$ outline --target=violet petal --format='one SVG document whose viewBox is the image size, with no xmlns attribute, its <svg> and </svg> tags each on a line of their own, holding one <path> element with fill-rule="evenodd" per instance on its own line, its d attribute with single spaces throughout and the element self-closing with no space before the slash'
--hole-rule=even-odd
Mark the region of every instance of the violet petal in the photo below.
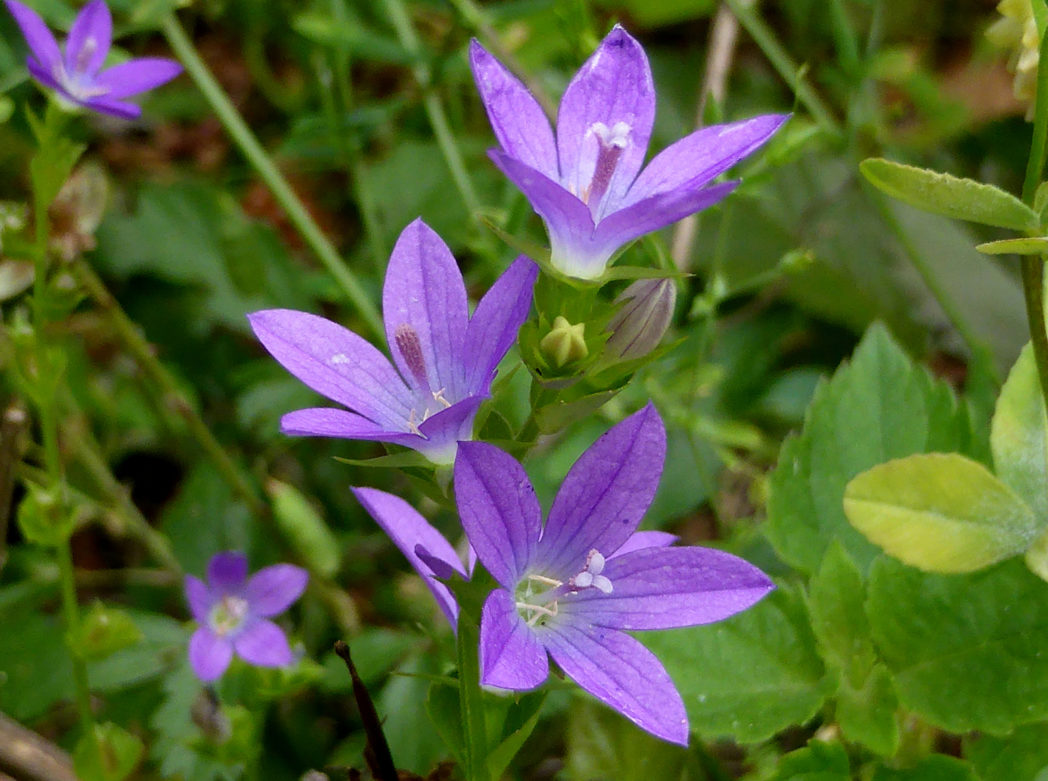
<svg viewBox="0 0 1048 781">
<path fill-rule="evenodd" d="M 283 612 L 302 595 L 309 580 L 308 572 L 303 568 L 289 564 L 278 564 L 262 568 L 248 579 L 243 594 L 249 604 L 251 613 L 256 616 L 269 617 Z"/>
<path fill-rule="evenodd" d="M 547 653 L 534 630 L 526 624 L 518 612 L 511 594 L 503 589 L 494 589 L 487 598 L 482 610 L 479 651 L 481 684 L 514 690 L 526 690 L 535 688 L 546 680 L 549 674 Z"/>
<path fill-rule="evenodd" d="M 193 619 L 201 624 L 206 623 L 213 601 L 206 585 L 197 577 L 190 575 L 185 575 L 184 586 L 187 601 Z"/>
<path fill-rule="evenodd" d="M 38 82 L 47 88 L 52 89 L 62 94 L 62 96 L 71 101 L 76 102 L 74 98 L 69 94 L 54 77 L 52 73 L 41 64 L 31 55 L 27 59 L 26 66 L 31 76 Z"/>
<path fill-rule="evenodd" d="M 132 120 L 141 116 L 142 111 L 141 107 L 133 103 L 112 99 L 106 96 L 82 100 L 75 100 L 91 110 L 124 119 Z"/>
<path fill-rule="evenodd" d="M 476 84 L 496 137 L 505 153 L 555 181 L 560 179 L 557 158 L 557 149 L 550 123 L 543 110 L 529 90 L 494 57 L 474 39 L 470 44 L 469 59 Z"/>
<path fill-rule="evenodd" d="M 222 594 L 239 593 L 243 588 L 247 575 L 247 559 L 244 554 L 230 551 L 216 554 L 210 559 L 207 569 L 207 581 L 209 589 L 213 594 Z"/>
<path fill-rule="evenodd" d="M 282 309 L 257 311 L 248 316 L 253 332 L 272 356 L 292 374 L 313 390 L 350 408 L 379 424 L 392 430 L 402 430 L 409 417 L 413 402 L 410 392 L 388 359 L 373 346 L 358 335 L 324 318 L 304 312 Z"/>
<path fill-rule="evenodd" d="M 221 677 L 228 667 L 232 659 L 233 653 L 233 645 L 228 638 L 217 636 L 205 627 L 200 627 L 195 631 L 190 640 L 189 647 L 189 658 L 191 666 L 198 678 L 204 682 L 211 682 Z"/>
<path fill-rule="evenodd" d="M 357 414 L 338 408 L 308 408 L 287 413 L 281 419 L 281 433 L 293 436 L 316 436 L 383 441 L 401 444 L 420 439 L 419 435 L 403 431 L 392 431 Z"/>
<path fill-rule="evenodd" d="M 256 666 L 275 667 L 290 665 L 294 660 L 285 632 L 271 621 L 264 619 L 257 619 L 246 624 L 242 631 L 235 636 L 233 643 L 237 654 L 247 662 Z"/>
<path fill-rule="evenodd" d="M 444 464 L 453 463 L 458 442 L 471 439 L 474 420 L 476 413 L 486 397 L 474 396 L 462 400 L 433 415 L 418 425 L 419 431 L 426 439 L 410 446 L 424 453 L 432 462 Z"/>
<path fill-rule="evenodd" d="M 418 547 L 424 548 L 429 557 L 434 557 L 464 576 L 465 570 L 454 549 L 442 534 L 438 531 L 409 504 L 397 496 L 373 488 L 353 487 L 352 492 L 371 516 L 386 533 L 421 577 L 432 593 L 453 627 L 457 624 L 458 608 L 456 602 L 448 587 L 434 579 L 435 571 L 417 554 Z"/>
<path fill-rule="evenodd" d="M 511 456 L 489 444 L 477 442 L 462 442 L 459 446 L 454 472 L 455 494 L 462 525 L 481 562 L 496 581 L 512 591 L 533 559 L 541 527 L 541 510 L 533 488 L 521 465 Z"/>
<path fill-rule="evenodd" d="M 665 547 L 673 545 L 678 539 L 677 535 L 666 532 L 653 530 L 637 531 L 630 537 L 612 554 L 606 557 L 609 560 L 637 550 L 659 547 Z"/>
<path fill-rule="evenodd" d="M 35 58 L 46 72 L 53 73 L 55 68 L 61 61 L 61 54 L 57 41 L 43 20 L 36 12 L 16 0 L 5 0 L 5 4 L 17 23 L 25 39 L 30 51 L 31 56 Z"/>
<path fill-rule="evenodd" d="M 478 304 L 467 329 L 464 353 L 464 391 L 471 394 L 488 393 L 497 365 L 516 341 L 520 327 L 528 315 L 531 305 L 533 287 L 538 274 L 538 267 L 528 257 L 520 256 L 494 283 Z"/>
<path fill-rule="evenodd" d="M 634 638 L 617 630 L 592 627 L 584 628 L 560 622 L 552 622 L 543 631 L 543 639 L 547 649 L 562 670 L 585 690 L 655 736 L 680 745 L 687 745 L 689 732 L 687 717 L 682 699 L 665 669 L 655 655 Z"/>
<path fill-rule="evenodd" d="M 94 76 L 102 66 L 110 49 L 112 40 L 112 19 L 109 9 L 104 0 L 93 0 L 82 8 L 75 19 L 65 43 L 65 65 L 67 73 Z"/>
<path fill-rule="evenodd" d="M 396 364 L 406 382 L 428 393 L 441 391 L 450 400 L 461 399 L 459 367 L 468 320 L 468 310 L 464 282 L 453 255 L 440 237 L 420 219 L 416 219 L 401 232 L 391 254 L 383 288 L 383 313 L 388 344 Z"/>
<path fill-rule="evenodd" d="M 630 127 L 627 146 L 623 149 L 604 199 L 607 204 L 615 204 L 629 188 L 643 163 L 654 119 L 655 91 L 648 61 L 642 46 L 617 24 L 572 79 L 561 100 L 557 120 L 556 134 L 562 183 L 577 195 L 587 191 L 593 178 L 600 141 L 591 128 L 598 122 L 610 129 L 622 121 Z"/>
<path fill-rule="evenodd" d="M 117 99 L 135 95 L 166 83 L 177 77 L 183 70 L 182 66 L 176 61 L 164 58 L 138 58 L 107 69 L 98 75 L 96 82 L 99 86 L 107 89 L 106 97 Z"/>
<path fill-rule="evenodd" d="M 570 469 L 556 496 L 539 544 L 538 559 L 544 563 L 551 574 L 566 580 L 581 569 L 590 550 L 595 549 L 608 556 L 622 546 L 634 532 L 652 500 L 662 472 L 666 447 L 665 427 L 651 402 L 645 407 L 614 426 L 585 451 Z"/>
<path fill-rule="evenodd" d="M 703 186 L 763 145 L 789 119 L 789 115 L 771 115 L 760 116 L 728 124 L 709 126 L 696 131 L 672 144 L 653 158 L 639 175 L 617 208 L 621 209 L 655 195 L 681 189 L 694 189 Z"/>
<path fill-rule="evenodd" d="M 722 620 L 750 607 L 774 589 L 774 584 L 760 569 L 737 557 L 717 549 L 690 547 L 647 548 L 608 559 L 603 574 L 612 582 L 614 589 L 609 595 L 594 589 L 581 591 L 561 605 L 561 611 L 584 623 L 627 630 L 656 630 L 698 625 Z"/>
</svg>

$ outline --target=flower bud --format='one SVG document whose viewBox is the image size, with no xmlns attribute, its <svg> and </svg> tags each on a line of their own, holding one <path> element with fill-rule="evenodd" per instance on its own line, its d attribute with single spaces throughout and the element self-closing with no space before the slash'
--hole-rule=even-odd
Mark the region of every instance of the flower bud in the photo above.
<svg viewBox="0 0 1048 781">
<path fill-rule="evenodd" d="M 676 300 L 676 286 L 671 279 L 640 279 L 627 287 L 616 299 L 615 303 L 621 304 L 621 307 L 611 320 L 607 328 L 611 335 L 606 344 L 607 353 L 622 360 L 631 360 L 643 357 L 651 352 L 658 346 L 672 319 Z"/>
<path fill-rule="evenodd" d="M 1031 0 L 1002 0 L 996 8 L 1003 18 L 999 19 L 985 33 L 992 43 L 1002 48 L 1012 49 L 1008 66 L 1014 73 L 1013 91 L 1017 98 L 1028 104 L 1027 120 L 1032 120 L 1035 99 L 1040 40 Z"/>
<path fill-rule="evenodd" d="M 558 368 L 562 367 L 569 363 L 586 358 L 589 352 L 585 340 L 585 323 L 572 324 L 564 317 L 558 315 L 554 320 L 552 328 L 548 334 L 540 340 L 540 348 L 544 355 L 553 361 Z"/>
</svg>

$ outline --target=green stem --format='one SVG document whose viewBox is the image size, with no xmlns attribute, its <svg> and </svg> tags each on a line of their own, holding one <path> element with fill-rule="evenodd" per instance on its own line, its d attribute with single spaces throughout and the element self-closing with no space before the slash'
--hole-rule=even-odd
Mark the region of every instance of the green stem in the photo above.
<svg viewBox="0 0 1048 781">
<path fill-rule="evenodd" d="M 1045 328 L 1043 287 L 1044 281 L 1044 259 L 1038 256 L 1021 256 L 1021 272 L 1027 316 L 1033 350 L 1042 392 L 1048 405 L 1048 335 Z"/>
<path fill-rule="evenodd" d="M 456 645 L 459 680 L 460 717 L 463 725 L 465 741 L 465 772 L 467 781 L 490 781 L 487 763 L 487 744 L 482 697 L 480 686 L 478 653 L 479 635 L 477 625 L 468 617 L 461 615 L 458 624 Z"/>
<path fill-rule="evenodd" d="M 267 507 L 214 436 L 206 424 L 179 390 L 175 379 L 156 357 L 148 342 L 134 323 L 126 314 L 90 265 L 81 260 L 76 263 L 75 270 L 81 283 L 100 308 L 107 314 L 114 328 L 143 371 L 161 391 L 165 400 L 183 419 L 190 433 L 214 465 L 223 479 L 249 506 L 256 515 L 267 515 Z"/>
<path fill-rule="evenodd" d="M 421 44 L 412 26 L 403 0 L 381 0 L 401 44 L 416 61 L 414 72 L 416 80 L 423 91 L 423 105 L 438 145 L 441 150 L 454 182 L 471 216 L 475 216 L 480 209 L 480 202 L 474 190 L 460 151 L 455 141 L 440 98 L 432 88 L 432 79 L 429 67 L 425 63 Z"/>
<path fill-rule="evenodd" d="M 800 68 L 779 42 L 774 32 L 760 17 L 753 8 L 751 3 L 744 0 L 723 0 L 761 49 L 774 68 L 795 93 L 796 97 L 806 108 L 819 125 L 835 135 L 841 131 L 829 108 L 814 89 L 804 80 Z"/>
<path fill-rule="evenodd" d="M 195 49 L 192 43 L 174 15 L 169 15 L 161 22 L 161 28 L 170 45 L 231 137 L 282 206 L 290 220 L 327 270 L 337 281 L 369 328 L 376 335 L 383 335 L 384 329 L 377 310 L 361 285 L 316 223 L 238 112 Z"/>
<path fill-rule="evenodd" d="M 80 626 L 79 609 L 76 593 L 75 580 L 70 542 L 68 540 L 57 547 L 63 613 L 68 637 Z M 85 737 L 93 733 L 93 717 L 91 709 L 90 694 L 86 664 L 75 648 L 70 647 L 70 658 L 72 663 L 77 711 Z"/>
</svg>

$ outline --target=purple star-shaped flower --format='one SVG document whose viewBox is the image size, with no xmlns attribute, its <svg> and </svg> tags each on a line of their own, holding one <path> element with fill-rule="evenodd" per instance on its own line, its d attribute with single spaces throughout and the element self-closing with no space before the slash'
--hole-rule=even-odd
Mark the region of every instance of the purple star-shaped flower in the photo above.
<svg viewBox="0 0 1048 781">
<path fill-rule="evenodd" d="M 255 334 L 274 358 L 307 386 L 351 409 L 313 408 L 291 412 L 282 418 L 283 433 L 383 441 L 417 449 L 433 462 L 449 464 L 454 460 L 457 442 L 471 438 L 475 413 L 489 393 L 497 365 L 515 341 L 517 333 L 529 310 L 537 266 L 523 255 L 517 259 L 490 288 L 470 318 L 463 278 L 449 249 L 435 232 L 419 219 L 406 226 L 392 251 L 383 288 L 383 305 L 386 335 L 394 363 L 360 336 L 322 317 L 291 310 L 265 310 L 248 315 Z"/>
<path fill-rule="evenodd" d="M 738 185 L 737 181 L 708 186 L 712 180 L 762 145 L 787 120 L 787 115 L 768 115 L 698 130 L 659 153 L 641 171 L 654 121 L 655 93 L 647 57 L 639 43 L 619 26 L 615 26 L 569 84 L 559 105 L 555 136 L 541 107 L 526 87 L 474 39 L 469 48 L 473 74 L 500 147 L 488 153 L 502 172 L 522 190 L 545 223 L 550 236 L 552 265 L 567 275 L 585 279 L 600 278 L 614 253 L 628 242 L 720 201 Z"/>
<path fill-rule="evenodd" d="M 231 551 L 215 554 L 208 564 L 207 583 L 191 575 L 185 577 L 185 592 L 192 616 L 200 625 L 190 640 L 189 659 L 194 672 L 204 683 L 216 680 L 225 672 L 235 652 L 249 664 L 266 667 L 285 666 L 295 661 L 284 632 L 268 618 L 283 612 L 301 596 L 307 584 L 308 574 L 304 569 L 288 564 L 280 564 L 263 568 L 249 578 L 247 574 L 247 558 L 242 554 Z"/>
<path fill-rule="evenodd" d="M 103 65 L 111 47 L 112 29 L 111 13 L 103 0 L 94 0 L 83 7 L 74 22 L 62 52 L 55 38 L 39 15 L 31 9 L 16 0 L 5 0 L 6 5 L 18 24 L 30 49 L 26 64 L 32 77 L 43 86 L 54 91 L 64 102 L 122 118 L 133 119 L 141 115 L 140 107 L 123 99 L 154 88 L 178 76 L 183 66 L 172 60 L 161 58 L 139 58 L 102 70 Z"/>
</svg>

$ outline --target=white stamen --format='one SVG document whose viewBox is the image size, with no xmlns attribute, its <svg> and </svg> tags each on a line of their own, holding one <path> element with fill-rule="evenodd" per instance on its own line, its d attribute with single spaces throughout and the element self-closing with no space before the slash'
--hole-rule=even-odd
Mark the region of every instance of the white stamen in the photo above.
<svg viewBox="0 0 1048 781">
<path fill-rule="evenodd" d="M 444 409 L 449 408 L 453 405 L 444 397 L 445 387 L 440 389 L 432 392 L 433 399 L 444 406 Z"/>
<path fill-rule="evenodd" d="M 600 141 L 602 146 L 606 148 L 615 147 L 622 149 L 626 148 L 631 140 L 629 138 L 632 127 L 627 123 L 620 120 L 613 125 L 610 129 L 602 122 L 596 122 L 591 125 L 587 132 L 597 136 Z"/>
<path fill-rule="evenodd" d="M 568 581 L 570 586 L 577 590 L 589 588 L 595 588 L 605 594 L 610 594 L 613 590 L 613 585 L 609 578 L 601 574 L 606 564 L 606 558 L 598 551 L 592 548 L 587 557 L 584 569 Z"/>
</svg>

